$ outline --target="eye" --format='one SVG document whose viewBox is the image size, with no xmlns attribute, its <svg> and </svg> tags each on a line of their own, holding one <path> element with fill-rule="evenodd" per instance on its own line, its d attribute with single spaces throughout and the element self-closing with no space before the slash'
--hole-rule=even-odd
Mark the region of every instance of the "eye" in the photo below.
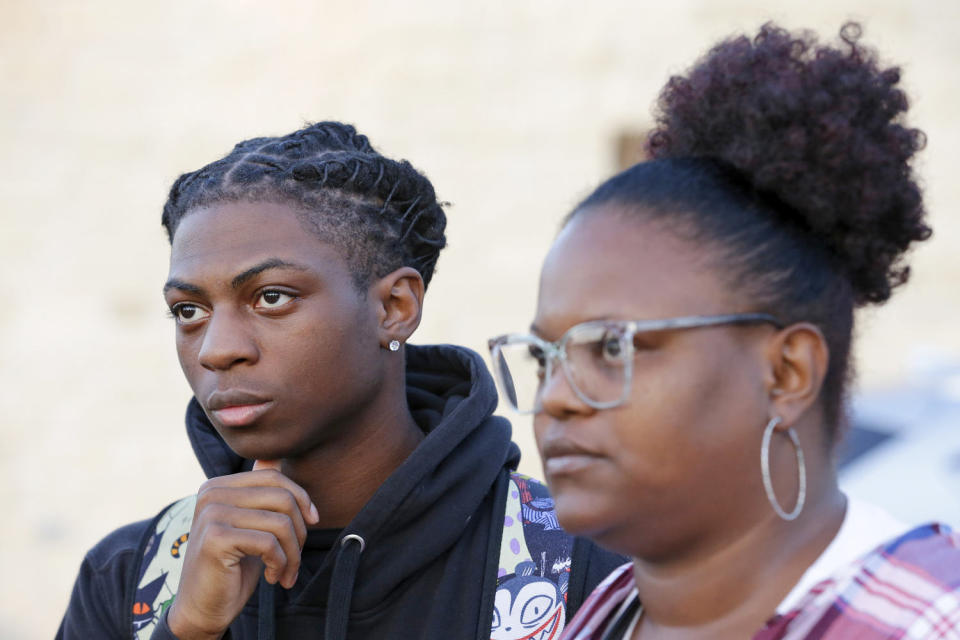
<svg viewBox="0 0 960 640">
<path fill-rule="evenodd" d="M 260 293 L 254 306 L 258 308 L 267 309 L 274 309 L 279 308 L 287 304 L 293 300 L 294 296 L 279 290 L 269 289 Z"/>
<path fill-rule="evenodd" d="M 171 306 L 171 314 L 179 325 L 189 325 L 197 323 L 209 317 L 210 313 L 197 305 L 190 303 L 179 303 Z"/>
<path fill-rule="evenodd" d="M 521 612 L 521 623 L 525 625 L 531 625 L 538 622 L 550 609 L 554 603 L 553 599 L 546 595 L 542 594 L 535 596 L 525 603 Z"/>
<path fill-rule="evenodd" d="M 654 350 L 662 340 L 662 335 L 655 331 L 648 331 L 644 332 L 638 332 L 634 334 L 632 341 L 634 352 L 640 352 Z"/>
<path fill-rule="evenodd" d="M 528 349 L 530 356 L 537 364 L 537 375 L 540 379 L 545 375 L 546 367 L 546 356 L 542 348 L 535 344 L 530 344 Z"/>
<path fill-rule="evenodd" d="M 621 364 L 626 356 L 626 350 L 622 334 L 618 333 L 606 333 L 600 340 L 598 346 L 602 357 L 608 364 Z"/>
</svg>

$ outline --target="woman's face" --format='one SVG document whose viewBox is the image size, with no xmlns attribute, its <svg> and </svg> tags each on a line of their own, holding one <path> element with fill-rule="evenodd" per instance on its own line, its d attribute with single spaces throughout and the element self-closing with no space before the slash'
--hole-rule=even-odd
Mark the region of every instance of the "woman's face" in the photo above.
<svg viewBox="0 0 960 640">
<path fill-rule="evenodd" d="M 764 342 L 773 330 L 764 326 L 722 326 L 661 332 L 637 337 L 632 386 L 626 403 L 612 409 L 596 410 L 579 400 L 557 368 L 541 393 L 542 410 L 534 417 L 535 435 L 562 526 L 577 535 L 588 535 L 609 548 L 635 556 L 653 558 L 725 542 L 751 523 L 770 514 L 762 486 L 759 459 L 762 431 L 767 419 L 767 392 L 763 378 Z M 713 268 L 705 247 L 697 246 L 636 215 L 632 218 L 609 207 L 583 212 L 563 230 L 545 259 L 533 332 L 546 340 L 557 341 L 570 327 L 590 319 L 637 320 L 732 313 L 751 310 L 731 292 Z"/>
<path fill-rule="evenodd" d="M 292 458 L 341 435 L 381 388 L 382 374 L 376 315 L 366 296 L 355 288 L 348 265 L 337 249 L 303 228 L 293 208 L 277 203 L 226 202 L 190 212 L 180 224 L 173 239 L 169 275 L 164 294 L 176 320 L 176 343 L 180 363 L 192 390 L 216 429 L 232 449 L 246 458 Z"/>
</svg>

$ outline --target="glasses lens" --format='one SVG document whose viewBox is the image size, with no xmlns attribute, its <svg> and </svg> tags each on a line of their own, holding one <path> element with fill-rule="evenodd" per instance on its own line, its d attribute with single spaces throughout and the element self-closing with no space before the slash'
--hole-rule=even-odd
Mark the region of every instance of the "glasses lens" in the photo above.
<svg viewBox="0 0 960 640">
<path fill-rule="evenodd" d="M 546 363 L 542 349 L 535 342 L 519 341 L 500 345 L 494 353 L 494 367 L 501 390 L 505 397 L 516 410 L 523 413 L 534 412 L 542 378 L 545 373 Z"/>
<path fill-rule="evenodd" d="M 632 350 L 624 330 L 618 327 L 586 324 L 575 327 L 569 335 L 565 347 L 567 357 L 565 364 L 571 383 L 589 400 L 600 405 L 615 405 L 623 400 L 629 384 L 629 372 L 632 355 Z"/>
</svg>

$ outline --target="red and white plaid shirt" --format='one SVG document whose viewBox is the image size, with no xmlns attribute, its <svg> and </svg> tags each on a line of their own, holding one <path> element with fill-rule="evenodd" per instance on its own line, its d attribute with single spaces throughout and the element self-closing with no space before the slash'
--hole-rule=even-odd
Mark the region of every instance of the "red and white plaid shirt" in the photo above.
<svg viewBox="0 0 960 640">
<path fill-rule="evenodd" d="M 773 618 L 753 636 L 753 640 L 960 640 L 960 537 L 944 525 L 932 524 L 918 527 L 882 545 L 816 585 L 788 612 Z M 625 564 L 617 569 L 593 591 L 564 632 L 562 640 L 600 640 L 616 622 L 617 612 L 635 591 L 632 564 Z"/>
</svg>

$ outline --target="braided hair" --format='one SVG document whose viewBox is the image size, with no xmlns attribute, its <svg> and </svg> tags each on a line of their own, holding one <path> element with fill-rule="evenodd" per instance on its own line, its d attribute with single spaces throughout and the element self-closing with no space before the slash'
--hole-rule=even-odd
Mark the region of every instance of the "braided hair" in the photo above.
<svg viewBox="0 0 960 640">
<path fill-rule="evenodd" d="M 445 246 L 446 216 L 430 181 L 406 160 L 394 161 L 375 151 L 366 137 L 347 124 L 329 121 L 316 123 L 282 137 L 259 137 L 238 143 L 226 157 L 181 176 L 174 182 L 163 210 L 162 222 L 171 243 L 182 219 L 192 211 L 221 202 L 268 201 L 296 205 L 302 225 L 342 251 L 357 287 L 363 289 L 373 280 L 405 265 L 421 273 L 425 286 L 429 284 L 441 249 Z"/>
<path fill-rule="evenodd" d="M 636 165 L 602 184 L 569 216 L 568 220 L 612 201 L 633 213 L 660 222 L 714 256 L 718 272 L 751 310 L 769 312 L 787 323 L 812 322 L 822 330 L 831 355 L 820 398 L 829 435 L 834 442 L 844 419 L 842 410 L 851 373 L 850 356 L 855 307 L 883 303 L 910 275 L 902 257 L 913 244 L 930 237 L 920 188 L 912 171 L 912 158 L 926 142 L 922 133 L 903 124 L 908 100 L 898 85 L 900 69 L 879 67 L 875 52 L 860 44 L 861 26 L 851 22 L 840 30 L 841 46 L 820 45 L 811 33 L 793 34 L 769 22 L 752 38 L 740 36 L 718 43 L 684 75 L 671 78 L 659 97 L 656 128 L 648 140 L 651 161 Z"/>
</svg>

